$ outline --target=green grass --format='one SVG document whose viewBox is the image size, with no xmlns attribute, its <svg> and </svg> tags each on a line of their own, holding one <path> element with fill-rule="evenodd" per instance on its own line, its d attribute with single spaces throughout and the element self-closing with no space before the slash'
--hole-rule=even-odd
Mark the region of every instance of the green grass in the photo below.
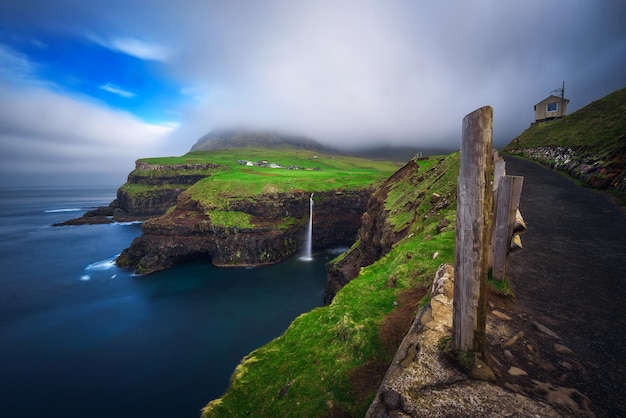
<svg viewBox="0 0 626 418">
<path fill-rule="evenodd" d="M 252 216 L 246 213 L 234 211 L 216 211 L 208 211 L 206 215 L 209 215 L 211 219 L 211 223 L 216 226 L 220 226 L 228 228 L 247 229 L 255 227 L 251 220 Z"/>
<path fill-rule="evenodd" d="M 456 186 L 458 171 L 455 167 L 458 166 L 460 159 L 460 153 L 455 153 L 446 158 L 441 165 L 435 164 L 444 157 L 432 157 L 428 160 L 419 162 L 419 172 L 423 174 L 423 180 L 418 182 L 403 182 L 398 184 L 389 192 L 385 203 L 385 207 L 388 212 L 388 221 L 394 228 L 397 232 L 416 222 L 417 218 L 427 216 L 428 212 L 432 210 L 432 205 L 430 202 L 430 196 L 434 193 L 433 186 L 436 182 L 439 188 L 450 190 Z M 408 207 L 413 207 L 412 203 L 419 200 L 419 206 L 414 210 L 407 210 Z"/>
<path fill-rule="evenodd" d="M 139 196 L 159 190 L 175 188 L 185 189 L 192 199 L 198 202 L 205 211 L 216 210 L 224 212 L 228 211 L 229 201 L 252 198 L 264 194 L 287 193 L 304 191 L 309 193 L 333 190 L 356 190 L 376 184 L 386 178 L 399 168 L 400 164 L 392 162 L 371 160 L 348 156 L 328 155 L 308 150 L 240 148 L 188 153 L 182 156 L 169 157 L 146 158 L 139 160 L 153 165 L 204 164 L 210 163 L 218 167 L 205 170 L 183 170 L 174 168 L 157 170 L 135 170 L 130 174 L 140 177 L 171 177 L 201 174 L 206 174 L 210 176 L 191 185 L 167 184 L 157 186 L 134 183 L 126 183 L 120 188 L 131 196 Z M 243 160 L 255 162 L 265 160 L 272 164 L 280 164 L 285 168 L 272 168 L 241 165 L 237 160 Z M 242 221 L 236 214 L 226 216 L 222 213 L 218 223 L 226 225 Z M 289 166 L 300 166 L 304 170 L 288 170 Z"/>
<path fill-rule="evenodd" d="M 612 93 L 600 99 L 561 119 L 532 126 L 511 142 L 504 150 L 513 151 L 525 148 L 552 146 L 562 146 L 585 150 L 592 150 L 596 153 L 603 154 L 610 154 L 626 147 L 626 88 Z"/>
<path fill-rule="evenodd" d="M 336 296 L 331 305 L 315 309 L 296 318 L 282 336 L 246 356 L 234 372 L 230 387 L 223 397 L 210 403 L 203 412 L 203 417 L 239 417 L 244 416 L 267 417 L 324 417 L 332 410 L 341 410 L 352 416 L 363 416 L 373 397 L 373 392 L 364 399 L 357 399 L 350 383 L 350 374 L 357 368 L 372 362 L 389 362 L 394 353 L 382 348 L 379 338 L 379 326 L 394 309 L 394 303 L 402 289 L 430 286 L 436 270 L 442 262 L 453 263 L 455 231 L 451 229 L 436 235 L 436 223 L 453 214 L 456 207 L 456 184 L 451 184 L 448 179 L 458 175 L 458 154 L 445 159 L 442 170 L 430 172 L 439 179 L 431 183 L 429 191 L 451 196 L 452 202 L 449 207 L 427 218 L 414 218 L 408 227 L 413 232 L 396 244 L 392 250 L 372 265 L 362 268 L 359 276 L 347 284 Z M 415 187 L 404 191 L 414 198 L 420 193 Z M 395 288 L 388 285 L 390 277 L 397 279 Z M 396 186 L 404 189 L 404 183 Z M 440 255 L 433 259 L 435 251 Z"/>
<path fill-rule="evenodd" d="M 152 185 L 136 183 L 126 183 L 120 187 L 120 190 L 134 196 L 141 195 L 145 195 L 147 196 L 152 193 L 161 190 L 172 189 L 176 189 L 178 188 L 183 189 L 189 187 L 189 185 L 175 184 Z"/>
<path fill-rule="evenodd" d="M 398 163 L 367 160 L 353 157 L 331 156 L 304 150 L 275 150 L 230 149 L 199 153 L 193 153 L 194 161 L 210 162 L 221 165 L 223 169 L 213 173 L 211 177 L 201 180 L 189 188 L 186 192 L 207 210 L 225 209 L 231 199 L 240 199 L 253 198 L 262 194 L 290 193 L 304 191 L 309 193 L 333 190 L 353 190 L 367 187 L 386 178 L 398 168 Z M 253 167 L 237 164 L 238 160 L 258 161 L 262 160 L 281 165 L 286 168 Z M 298 170 L 288 170 L 288 166 L 319 169 L 318 171 Z M 160 164 L 168 162 L 177 163 L 181 157 L 170 159 L 157 159 Z"/>
</svg>

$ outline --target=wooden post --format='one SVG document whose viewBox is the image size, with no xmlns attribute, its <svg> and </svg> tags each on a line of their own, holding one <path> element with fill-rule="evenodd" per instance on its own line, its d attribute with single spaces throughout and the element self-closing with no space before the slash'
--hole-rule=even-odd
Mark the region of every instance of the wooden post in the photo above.
<svg viewBox="0 0 626 418">
<path fill-rule="evenodd" d="M 506 175 L 506 166 L 505 161 L 499 154 L 497 150 L 493 150 L 493 162 L 494 166 L 493 183 L 493 202 L 494 208 L 497 201 L 497 193 L 499 182 L 502 177 Z M 495 229 L 492 224 L 490 240 L 490 245 L 488 253 L 488 267 L 491 268 L 493 267 L 493 260 L 494 250 L 493 248 L 495 240 Z"/>
<path fill-rule="evenodd" d="M 501 157 L 499 157 L 498 152 L 494 149 L 494 172 L 493 187 L 493 191 L 496 192 L 498 187 L 499 181 L 506 173 L 506 167 L 505 160 Z"/>
<path fill-rule="evenodd" d="M 507 259 L 510 251 L 511 239 L 512 239 L 517 216 L 523 182 L 523 177 L 505 175 L 500 180 L 494 207 L 494 229 L 492 278 L 503 281 L 505 277 Z"/>
<path fill-rule="evenodd" d="M 489 232 L 491 212 L 492 194 L 491 178 L 492 172 L 492 134 L 493 108 L 486 106 L 472 112 L 463 119 L 460 172 L 458 182 L 455 253 L 455 274 L 452 343 L 452 349 L 467 352 L 485 353 L 486 344 L 486 297 Z"/>
</svg>

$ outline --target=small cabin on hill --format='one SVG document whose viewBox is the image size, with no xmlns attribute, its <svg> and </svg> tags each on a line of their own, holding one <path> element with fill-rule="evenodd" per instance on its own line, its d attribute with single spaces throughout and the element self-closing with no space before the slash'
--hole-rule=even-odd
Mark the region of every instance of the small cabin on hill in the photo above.
<svg viewBox="0 0 626 418">
<path fill-rule="evenodd" d="M 570 100 L 563 97 L 551 95 L 546 98 L 534 106 L 535 116 L 535 123 L 540 123 L 564 117 L 567 113 L 567 106 Z"/>
</svg>

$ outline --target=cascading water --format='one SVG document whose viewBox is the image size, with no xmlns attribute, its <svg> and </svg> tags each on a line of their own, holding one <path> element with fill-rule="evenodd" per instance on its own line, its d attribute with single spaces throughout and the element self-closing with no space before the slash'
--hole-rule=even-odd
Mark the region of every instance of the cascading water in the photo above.
<svg viewBox="0 0 626 418">
<path fill-rule="evenodd" d="M 313 200 L 313 194 L 311 194 L 310 199 L 310 203 L 309 220 L 306 238 L 303 255 L 299 258 L 304 261 L 313 261 L 312 252 L 312 232 L 313 210 L 314 203 Z"/>
</svg>

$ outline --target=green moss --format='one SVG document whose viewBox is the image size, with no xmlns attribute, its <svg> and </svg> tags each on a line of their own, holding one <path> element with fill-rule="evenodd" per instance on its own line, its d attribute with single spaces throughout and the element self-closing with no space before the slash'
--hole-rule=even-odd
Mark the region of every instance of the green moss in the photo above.
<svg viewBox="0 0 626 418">
<path fill-rule="evenodd" d="M 251 220 L 252 216 L 244 212 L 211 210 L 205 213 L 210 217 L 212 225 L 221 227 L 243 229 L 254 228 L 254 225 Z"/>
<path fill-rule="evenodd" d="M 282 230 L 288 229 L 297 224 L 300 222 L 298 219 L 291 217 L 285 217 L 287 218 L 283 218 L 282 222 L 278 225 L 278 228 Z"/>
<path fill-rule="evenodd" d="M 496 293 L 503 296 L 514 296 L 514 293 L 506 276 L 502 281 L 492 278 L 492 269 L 488 269 L 488 284 L 491 289 Z"/>
</svg>

